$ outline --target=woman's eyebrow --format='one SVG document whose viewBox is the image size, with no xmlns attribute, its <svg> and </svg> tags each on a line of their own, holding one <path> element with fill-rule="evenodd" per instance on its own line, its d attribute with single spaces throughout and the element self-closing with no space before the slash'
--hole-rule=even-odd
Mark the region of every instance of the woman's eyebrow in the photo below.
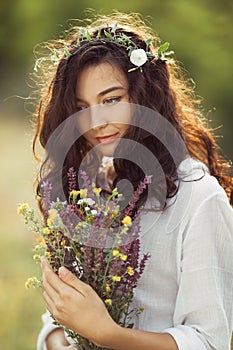
<svg viewBox="0 0 233 350">
<path fill-rule="evenodd" d="M 98 93 L 98 96 L 102 96 L 113 91 L 118 90 L 124 90 L 126 89 L 122 86 L 114 86 L 110 87 Z"/>
<path fill-rule="evenodd" d="M 126 89 L 122 86 L 112 86 L 108 88 L 100 92 L 99 92 L 97 96 L 100 97 L 101 97 L 113 91 L 120 90 L 124 90 Z M 79 102 L 83 102 L 82 98 L 78 98 L 77 96 L 76 101 Z"/>
</svg>

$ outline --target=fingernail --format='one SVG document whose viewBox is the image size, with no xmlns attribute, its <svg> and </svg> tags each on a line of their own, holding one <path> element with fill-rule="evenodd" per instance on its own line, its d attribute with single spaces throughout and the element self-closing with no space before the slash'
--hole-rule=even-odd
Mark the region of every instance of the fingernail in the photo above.
<svg viewBox="0 0 233 350">
<path fill-rule="evenodd" d="M 59 269 L 59 276 L 64 277 L 68 274 L 69 270 L 63 266 L 62 265 Z"/>
</svg>

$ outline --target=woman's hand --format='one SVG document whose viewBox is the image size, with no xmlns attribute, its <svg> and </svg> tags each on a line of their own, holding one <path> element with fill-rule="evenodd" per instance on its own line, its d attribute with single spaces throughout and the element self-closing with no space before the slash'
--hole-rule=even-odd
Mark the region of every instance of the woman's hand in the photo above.
<svg viewBox="0 0 233 350">
<path fill-rule="evenodd" d="M 100 346 L 106 346 L 117 328 L 119 327 L 110 316 L 103 302 L 91 287 L 74 276 L 69 270 L 64 267 L 59 268 L 59 277 L 52 271 L 47 262 L 43 259 L 42 263 L 43 279 L 43 287 L 44 291 L 43 296 L 49 311 L 60 324 L 76 332 L 80 335 L 90 340 Z"/>
</svg>

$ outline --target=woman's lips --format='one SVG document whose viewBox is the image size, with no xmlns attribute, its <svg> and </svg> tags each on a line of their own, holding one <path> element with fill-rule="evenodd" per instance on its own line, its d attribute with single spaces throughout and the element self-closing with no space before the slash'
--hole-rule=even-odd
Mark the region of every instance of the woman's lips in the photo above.
<svg viewBox="0 0 233 350">
<path fill-rule="evenodd" d="M 97 139 L 99 143 L 107 143 L 113 141 L 118 138 L 118 133 L 116 133 L 114 134 L 105 136 L 97 137 L 95 138 Z"/>
</svg>

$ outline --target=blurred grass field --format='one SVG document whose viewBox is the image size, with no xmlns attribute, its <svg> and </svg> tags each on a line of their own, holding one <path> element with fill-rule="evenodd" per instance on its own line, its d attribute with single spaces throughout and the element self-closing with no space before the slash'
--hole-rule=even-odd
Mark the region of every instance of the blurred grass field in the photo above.
<svg viewBox="0 0 233 350">
<path fill-rule="evenodd" d="M 26 201 L 32 206 L 36 208 L 36 203 L 33 192 L 33 178 L 36 166 L 30 147 L 31 143 L 28 128 L 22 120 L 9 118 L 0 120 L 0 139 L 1 161 L 0 184 L 1 205 L 0 216 L 0 235 L 1 239 L 0 250 L 0 263 L 1 267 L 0 276 L 0 313 L 1 317 L 0 330 L 0 348 L 6 350 L 35 350 L 37 334 L 41 326 L 40 316 L 44 309 L 44 303 L 39 290 L 26 290 L 24 284 L 27 278 L 33 275 L 39 275 L 39 269 L 32 260 L 32 247 L 35 242 L 32 232 L 28 231 L 21 218 L 17 215 L 16 211 L 18 203 Z"/>
</svg>

